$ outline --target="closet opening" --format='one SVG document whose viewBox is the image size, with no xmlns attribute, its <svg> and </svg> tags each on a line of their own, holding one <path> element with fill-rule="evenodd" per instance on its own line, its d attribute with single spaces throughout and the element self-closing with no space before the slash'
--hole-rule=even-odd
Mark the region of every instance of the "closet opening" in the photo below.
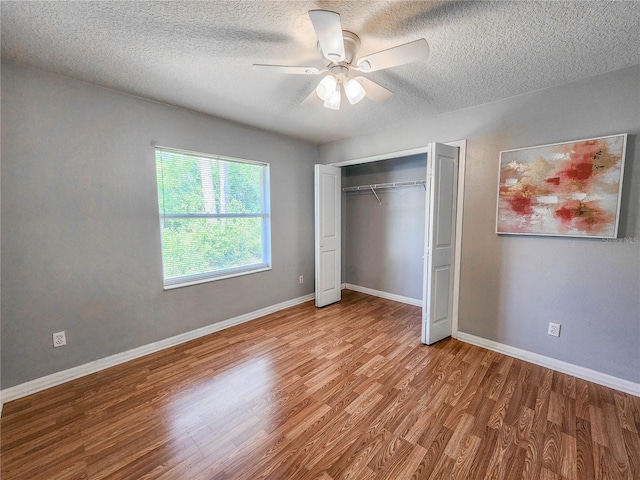
<svg viewBox="0 0 640 480">
<path fill-rule="evenodd" d="M 456 336 L 459 292 L 464 166 L 466 144 L 465 140 L 446 144 L 432 143 L 424 147 L 335 163 L 315 166 L 315 198 L 316 306 L 321 307 L 340 300 L 342 287 L 394 300 L 422 306 L 422 342 L 428 345 L 448 336 Z"/>
<path fill-rule="evenodd" d="M 413 155 L 342 167 L 342 278 L 346 288 L 418 306 L 422 305 L 423 262 L 425 234 L 425 195 L 427 171 L 427 153 Z"/>
</svg>

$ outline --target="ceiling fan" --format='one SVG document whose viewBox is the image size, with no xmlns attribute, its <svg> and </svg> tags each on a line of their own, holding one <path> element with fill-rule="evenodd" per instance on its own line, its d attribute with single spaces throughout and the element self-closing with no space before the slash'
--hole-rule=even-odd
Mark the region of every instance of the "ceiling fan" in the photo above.
<svg viewBox="0 0 640 480">
<path fill-rule="evenodd" d="M 312 10 L 308 12 L 318 39 L 318 47 L 324 58 L 331 63 L 323 68 L 301 66 L 254 64 L 252 68 L 276 73 L 310 75 L 318 75 L 328 72 L 304 103 L 316 94 L 322 100 L 325 107 L 336 110 L 340 108 L 342 88 L 347 99 L 353 106 L 366 96 L 376 102 L 384 101 L 393 94 L 390 90 L 357 73 L 367 73 L 418 61 L 425 60 L 429 53 L 428 43 L 424 38 L 355 59 L 360 46 L 360 39 L 355 33 L 342 30 L 340 15 L 335 12 L 324 10 Z"/>
</svg>

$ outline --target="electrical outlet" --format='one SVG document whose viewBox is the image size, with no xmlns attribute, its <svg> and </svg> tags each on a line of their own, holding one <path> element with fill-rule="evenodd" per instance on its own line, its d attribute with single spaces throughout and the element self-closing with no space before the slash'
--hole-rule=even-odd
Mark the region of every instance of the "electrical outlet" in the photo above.
<svg viewBox="0 0 640 480">
<path fill-rule="evenodd" d="M 61 332 L 53 333 L 52 338 L 53 336 L 53 344 L 54 348 L 66 345 L 66 336 L 64 331 Z"/>
<path fill-rule="evenodd" d="M 303 280 L 303 275 L 300 275 L 299 278 L 299 284 L 303 284 L 304 278 Z"/>
<path fill-rule="evenodd" d="M 561 325 L 556 323 L 550 322 L 549 321 L 548 334 L 549 335 L 559 337 L 560 333 Z"/>
</svg>

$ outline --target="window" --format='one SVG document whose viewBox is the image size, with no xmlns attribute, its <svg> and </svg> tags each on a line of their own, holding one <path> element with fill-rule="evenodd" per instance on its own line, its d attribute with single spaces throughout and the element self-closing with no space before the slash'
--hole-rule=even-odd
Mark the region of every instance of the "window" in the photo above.
<svg viewBox="0 0 640 480">
<path fill-rule="evenodd" d="M 270 267 L 269 164 L 156 147 L 156 162 L 159 211 L 160 215 L 164 284 L 166 289 L 266 270 Z"/>
</svg>

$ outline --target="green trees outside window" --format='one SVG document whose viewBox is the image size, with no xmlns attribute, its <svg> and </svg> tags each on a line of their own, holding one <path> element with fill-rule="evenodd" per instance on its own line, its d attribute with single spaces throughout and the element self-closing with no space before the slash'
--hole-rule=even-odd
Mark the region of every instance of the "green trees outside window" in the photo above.
<svg viewBox="0 0 640 480">
<path fill-rule="evenodd" d="M 161 227 L 164 279 L 165 287 L 175 286 L 251 272 L 270 267 L 269 169 L 267 164 L 174 150 L 157 147 L 156 152 L 158 198 Z"/>
</svg>

